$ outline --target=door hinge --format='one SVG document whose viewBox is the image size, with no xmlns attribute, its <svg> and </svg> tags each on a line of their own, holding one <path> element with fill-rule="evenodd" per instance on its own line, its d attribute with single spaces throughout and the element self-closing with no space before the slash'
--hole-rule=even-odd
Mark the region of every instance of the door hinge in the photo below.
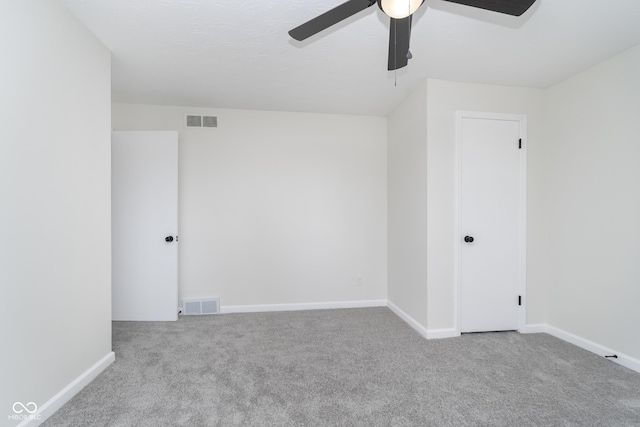
<svg viewBox="0 0 640 427">
<path fill-rule="evenodd" d="M 518 305 L 521 306 L 522 304 L 522 298 L 519 294 L 518 299 Z"/>
<path fill-rule="evenodd" d="M 519 139 L 519 144 L 518 148 L 521 149 L 522 147 L 522 139 Z"/>
</svg>

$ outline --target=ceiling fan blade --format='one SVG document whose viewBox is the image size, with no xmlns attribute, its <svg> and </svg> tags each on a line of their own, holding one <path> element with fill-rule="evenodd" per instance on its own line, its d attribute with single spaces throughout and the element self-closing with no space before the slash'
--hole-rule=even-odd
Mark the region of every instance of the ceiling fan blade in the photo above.
<svg viewBox="0 0 640 427">
<path fill-rule="evenodd" d="M 375 4 L 376 0 L 350 0 L 328 11 L 289 31 L 289 35 L 296 40 L 301 41 L 324 30 L 341 21 Z"/>
<path fill-rule="evenodd" d="M 536 0 L 444 0 L 451 2 L 478 8 L 515 16 L 520 16 L 530 8 Z"/>
<path fill-rule="evenodd" d="M 411 29 L 412 15 L 402 19 L 397 19 L 391 18 L 390 25 L 389 49 L 388 62 L 388 70 L 395 70 L 403 67 L 408 64 L 410 35 Z"/>
</svg>

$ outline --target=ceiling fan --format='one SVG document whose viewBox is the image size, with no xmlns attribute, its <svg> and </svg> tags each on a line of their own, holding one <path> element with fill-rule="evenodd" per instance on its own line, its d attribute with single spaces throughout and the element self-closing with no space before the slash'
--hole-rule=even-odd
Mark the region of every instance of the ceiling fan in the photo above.
<svg viewBox="0 0 640 427">
<path fill-rule="evenodd" d="M 289 31 L 289 35 L 296 40 L 301 41 L 324 30 L 353 15 L 377 3 L 380 9 L 391 18 L 390 26 L 388 70 L 395 70 L 406 66 L 412 55 L 409 50 L 409 46 L 412 16 L 415 11 L 421 6 L 424 0 L 349 0 L 344 3 Z M 451 2 L 519 17 L 537 0 L 444 0 Z"/>
</svg>

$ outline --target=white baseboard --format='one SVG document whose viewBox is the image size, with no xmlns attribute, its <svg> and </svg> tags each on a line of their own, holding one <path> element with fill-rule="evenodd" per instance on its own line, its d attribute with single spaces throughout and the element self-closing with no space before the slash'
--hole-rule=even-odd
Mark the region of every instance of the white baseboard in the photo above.
<svg viewBox="0 0 640 427">
<path fill-rule="evenodd" d="M 295 311 L 307 310 L 330 309 L 356 308 L 383 307 L 387 305 L 387 300 L 364 300 L 362 301 L 342 301 L 336 302 L 314 303 L 282 304 L 249 305 L 227 306 L 220 306 L 220 313 L 245 313 L 268 312 Z"/>
<path fill-rule="evenodd" d="M 617 355 L 617 358 L 609 358 L 608 360 L 612 361 L 640 373 L 640 360 L 631 357 L 609 348 L 593 342 L 586 339 L 562 330 L 548 325 L 546 325 L 546 333 L 596 354 L 603 357 L 607 355 Z"/>
<path fill-rule="evenodd" d="M 436 339 L 456 337 L 460 335 L 455 329 L 440 329 L 430 330 L 426 328 L 392 302 L 391 301 L 387 301 L 388 308 L 415 330 L 427 339 Z"/>
<path fill-rule="evenodd" d="M 616 354 L 617 358 L 608 358 L 612 361 L 640 373 L 640 360 L 631 357 L 609 348 L 568 332 L 546 324 L 532 324 L 526 326 L 525 329 L 520 331 L 522 333 L 547 333 L 557 338 L 575 345 L 603 357 Z"/>
<path fill-rule="evenodd" d="M 387 301 L 387 307 L 401 319 L 410 326 L 423 336 L 423 337 L 428 338 L 428 330 L 419 323 L 414 319 L 402 310 L 396 305 L 390 301 Z"/>
<path fill-rule="evenodd" d="M 524 328 L 519 331 L 519 332 L 524 334 L 535 333 L 546 333 L 547 331 L 547 325 L 545 324 L 527 324 Z"/>
<path fill-rule="evenodd" d="M 41 424 L 52 415 L 102 372 L 115 360 L 115 352 L 110 352 L 104 357 L 83 373 L 44 404 L 40 406 L 34 415 L 33 419 L 27 419 L 20 423 L 17 427 L 34 427 Z"/>
<path fill-rule="evenodd" d="M 460 333 L 453 328 L 446 329 L 427 329 L 427 339 L 438 339 L 458 337 L 460 336 Z"/>
</svg>

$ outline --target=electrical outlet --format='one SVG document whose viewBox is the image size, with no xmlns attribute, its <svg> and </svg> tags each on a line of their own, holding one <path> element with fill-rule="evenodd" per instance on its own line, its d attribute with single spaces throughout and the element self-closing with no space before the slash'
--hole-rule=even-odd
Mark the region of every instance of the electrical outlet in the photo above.
<svg viewBox="0 0 640 427">
<path fill-rule="evenodd" d="M 358 274 L 360 275 L 357 275 L 357 285 L 358 287 L 362 287 L 364 284 L 364 278 L 362 274 Z"/>
</svg>

